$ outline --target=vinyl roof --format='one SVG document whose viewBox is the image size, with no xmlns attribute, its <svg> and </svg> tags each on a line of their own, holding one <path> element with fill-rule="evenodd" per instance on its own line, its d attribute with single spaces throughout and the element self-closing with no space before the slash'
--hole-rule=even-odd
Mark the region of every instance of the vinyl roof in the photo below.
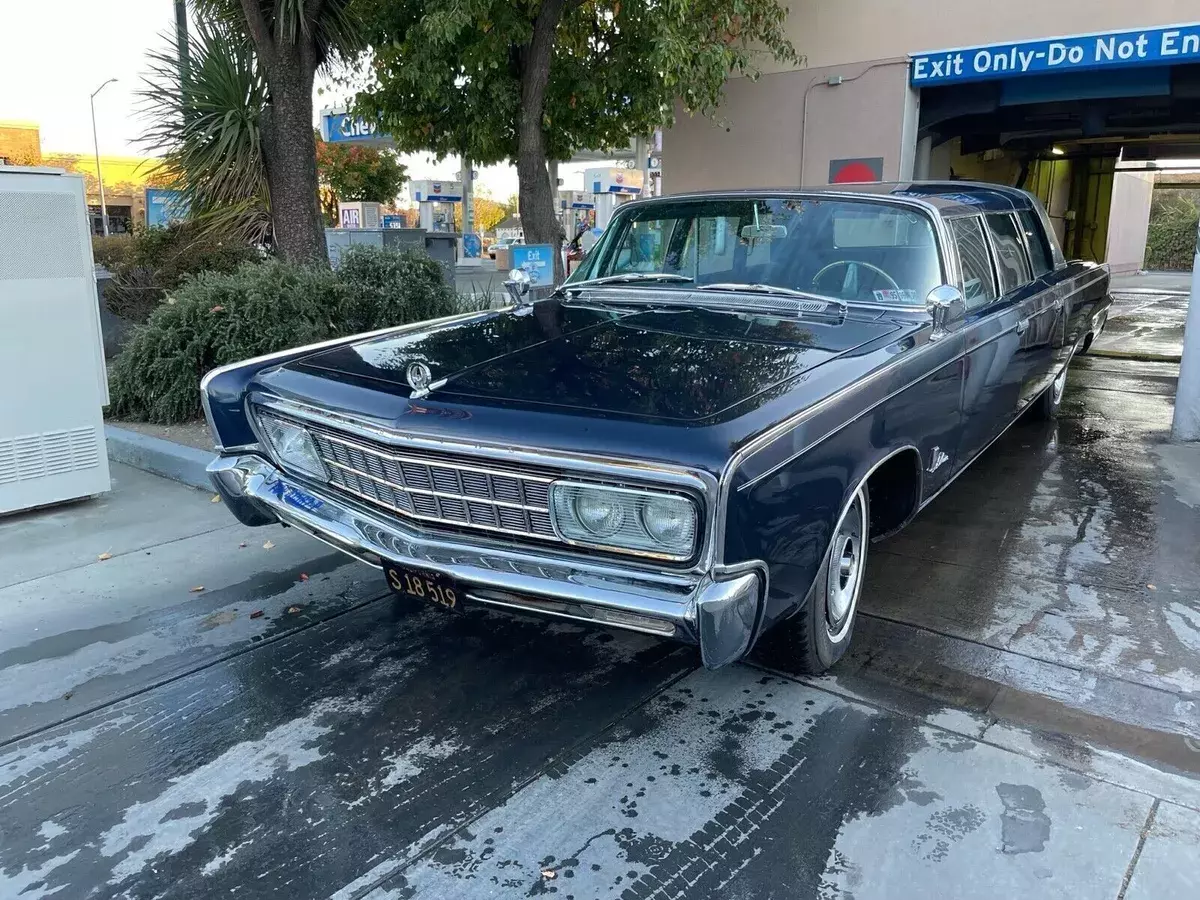
<svg viewBox="0 0 1200 900">
<path fill-rule="evenodd" d="M 869 183 L 824 186 L 813 188 L 773 188 L 699 192 L 672 195 L 640 201 L 647 202 L 720 197 L 789 196 L 824 194 L 866 198 L 885 195 L 924 201 L 935 207 L 944 217 L 979 212 L 1011 211 L 1030 208 L 1034 202 L 1032 195 L 1021 189 L 1002 185 L 962 181 L 944 182 L 915 182 Z"/>
</svg>

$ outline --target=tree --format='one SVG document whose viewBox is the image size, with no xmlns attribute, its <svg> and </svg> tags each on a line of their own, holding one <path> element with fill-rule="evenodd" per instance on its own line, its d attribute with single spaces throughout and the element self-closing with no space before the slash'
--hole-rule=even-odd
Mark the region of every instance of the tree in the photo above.
<svg viewBox="0 0 1200 900">
<path fill-rule="evenodd" d="M 481 165 L 512 159 L 518 171 L 521 216 L 527 241 L 562 245 L 547 165 L 550 160 L 568 160 L 576 150 L 622 147 L 672 120 L 677 98 L 688 113 L 709 114 L 718 106 L 729 73 L 757 74 L 757 58 L 795 59 L 795 54 L 782 29 L 787 10 L 772 0 L 364 0 L 350 0 L 374 52 L 372 84 L 357 97 L 358 110 L 377 119 L 402 151 L 430 150 L 439 155 L 460 154 Z"/>
<path fill-rule="evenodd" d="M 146 141 L 166 150 L 169 164 L 179 173 L 182 189 L 200 199 L 200 209 L 216 216 L 240 208 L 244 225 L 254 209 L 267 210 L 275 247 L 282 257 L 296 261 L 324 260 L 326 251 L 319 207 L 316 156 L 312 131 L 314 78 L 318 68 L 352 56 L 359 47 L 357 33 L 347 13 L 348 0 L 195 0 L 197 35 L 182 55 L 178 46 L 152 57 L 154 68 L 146 96 L 155 120 Z M 178 66 L 181 57 L 188 57 L 188 67 Z"/>
<path fill-rule="evenodd" d="M 473 194 L 472 202 L 474 227 L 477 232 L 486 232 L 491 231 L 510 214 L 505 205 L 496 201 L 486 189 L 480 189 Z M 461 230 L 462 220 L 462 204 L 456 204 L 454 211 L 456 228 Z"/>
<path fill-rule="evenodd" d="M 406 168 L 390 150 L 356 145 L 350 146 L 318 140 L 316 146 L 319 179 L 323 186 L 327 186 L 337 200 L 348 202 L 366 202 L 392 203 L 407 179 Z"/>
</svg>

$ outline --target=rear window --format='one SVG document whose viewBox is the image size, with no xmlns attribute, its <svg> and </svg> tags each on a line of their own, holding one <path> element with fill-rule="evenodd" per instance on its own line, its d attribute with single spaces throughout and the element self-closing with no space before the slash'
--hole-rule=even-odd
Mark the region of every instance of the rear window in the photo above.
<svg viewBox="0 0 1200 900">
<path fill-rule="evenodd" d="M 1038 278 L 1052 271 L 1053 265 L 1045 234 L 1040 221 L 1032 210 L 1024 210 L 1019 213 L 1020 223 L 1025 234 L 1034 276 Z"/>
<path fill-rule="evenodd" d="M 980 218 L 975 216 L 951 219 L 951 228 L 960 260 L 963 282 L 963 291 L 968 308 L 973 309 L 986 305 L 995 299 L 996 293 L 992 265 Z"/>
<path fill-rule="evenodd" d="M 1029 261 L 1025 252 L 1023 236 L 1018 230 L 1015 220 L 1011 214 L 990 214 L 985 217 L 990 231 L 995 252 L 1001 296 L 1032 282 L 1032 277 Z"/>
</svg>

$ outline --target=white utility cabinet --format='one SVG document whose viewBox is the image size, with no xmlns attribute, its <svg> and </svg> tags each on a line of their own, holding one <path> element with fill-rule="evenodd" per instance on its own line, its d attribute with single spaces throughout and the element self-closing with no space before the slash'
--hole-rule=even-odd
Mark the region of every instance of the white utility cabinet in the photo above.
<svg viewBox="0 0 1200 900">
<path fill-rule="evenodd" d="M 0 514 L 97 494 L 111 489 L 101 410 L 109 398 L 83 177 L 55 169 L 0 166 Z"/>
</svg>

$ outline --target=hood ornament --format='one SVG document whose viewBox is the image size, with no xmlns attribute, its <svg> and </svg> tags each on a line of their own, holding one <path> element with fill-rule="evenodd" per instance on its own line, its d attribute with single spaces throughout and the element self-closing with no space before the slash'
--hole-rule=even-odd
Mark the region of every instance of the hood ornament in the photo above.
<svg viewBox="0 0 1200 900">
<path fill-rule="evenodd" d="M 425 396 L 432 382 L 432 372 L 427 364 L 420 362 L 414 362 L 408 366 L 406 373 L 406 380 L 413 392 L 413 396 Z"/>
</svg>

